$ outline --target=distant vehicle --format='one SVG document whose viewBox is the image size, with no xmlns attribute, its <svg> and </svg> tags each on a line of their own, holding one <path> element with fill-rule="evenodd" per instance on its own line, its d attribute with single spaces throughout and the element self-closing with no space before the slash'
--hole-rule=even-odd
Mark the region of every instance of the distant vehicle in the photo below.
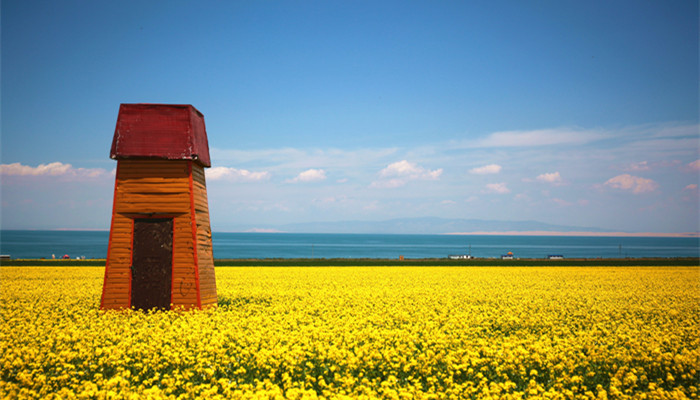
<svg viewBox="0 0 700 400">
<path fill-rule="evenodd" d="M 468 252 L 468 254 L 462 254 L 452 255 L 448 255 L 448 258 L 451 259 L 474 259 L 474 258 L 471 254 L 471 245 L 469 245 Z"/>
<path fill-rule="evenodd" d="M 564 256 L 562 255 L 548 255 L 547 258 L 551 260 L 559 260 L 564 259 Z"/>
</svg>

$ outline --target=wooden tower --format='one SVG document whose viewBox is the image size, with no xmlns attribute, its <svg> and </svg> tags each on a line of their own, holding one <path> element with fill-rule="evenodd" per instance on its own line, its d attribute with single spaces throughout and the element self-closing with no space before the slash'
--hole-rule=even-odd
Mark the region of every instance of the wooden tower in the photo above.
<svg viewBox="0 0 700 400">
<path fill-rule="evenodd" d="M 110 157 L 117 160 L 113 209 L 101 304 L 101 309 L 119 309 L 133 307 L 139 309 L 204 308 L 217 305 L 217 299 L 207 195 L 204 168 L 211 166 L 203 114 L 190 105 L 134 104 L 121 104 L 111 150 Z"/>
</svg>

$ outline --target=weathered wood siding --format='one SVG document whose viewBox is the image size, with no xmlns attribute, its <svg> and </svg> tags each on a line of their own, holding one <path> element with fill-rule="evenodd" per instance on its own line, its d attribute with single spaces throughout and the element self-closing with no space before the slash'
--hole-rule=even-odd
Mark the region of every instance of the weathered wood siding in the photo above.
<svg viewBox="0 0 700 400">
<path fill-rule="evenodd" d="M 102 298 L 102 308 L 109 309 L 129 308 L 131 300 L 131 271 L 133 240 L 133 219 L 148 216 L 173 218 L 173 247 L 172 302 L 175 307 L 191 308 L 217 305 L 216 288 L 211 243 L 211 234 L 203 167 L 191 161 L 155 160 L 118 160 L 111 232 Z"/>
<path fill-rule="evenodd" d="M 192 165 L 193 193 L 193 200 L 195 211 L 197 246 L 197 254 L 199 269 L 200 298 L 202 307 L 207 307 L 217 305 L 217 297 L 214 264 L 208 204 L 205 175 L 203 166 L 193 163 Z"/>
<path fill-rule="evenodd" d="M 110 239 L 101 304 L 101 308 L 106 309 L 130 308 L 131 273 L 130 268 L 131 264 L 132 250 L 133 219 L 114 213 L 112 220 L 112 224 L 110 230 Z"/>
</svg>

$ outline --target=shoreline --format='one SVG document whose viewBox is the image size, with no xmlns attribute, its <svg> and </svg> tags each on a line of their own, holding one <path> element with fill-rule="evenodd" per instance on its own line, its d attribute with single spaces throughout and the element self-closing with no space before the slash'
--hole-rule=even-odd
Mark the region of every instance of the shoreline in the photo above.
<svg viewBox="0 0 700 400">
<path fill-rule="evenodd" d="M 416 259 L 406 258 L 402 260 L 397 258 L 388 259 L 384 258 L 283 258 L 251 259 L 214 259 L 214 267 L 324 267 L 322 266 L 360 267 L 434 266 L 475 267 L 573 267 L 577 266 L 602 267 L 607 266 L 612 267 L 657 266 L 661 267 L 672 266 L 700 267 L 700 257 L 684 257 L 648 258 L 582 258 L 560 259 L 528 258 L 503 259 L 495 258 L 452 259 L 446 258 L 428 258 Z M 106 261 L 102 259 L 68 260 L 15 259 L 0 261 L 0 267 L 105 267 Z"/>
</svg>

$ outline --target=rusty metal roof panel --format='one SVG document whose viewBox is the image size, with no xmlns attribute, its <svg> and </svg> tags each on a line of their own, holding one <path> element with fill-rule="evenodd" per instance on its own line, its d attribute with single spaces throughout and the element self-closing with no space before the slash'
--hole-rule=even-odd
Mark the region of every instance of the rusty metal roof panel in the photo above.
<svg viewBox="0 0 700 400">
<path fill-rule="evenodd" d="M 211 167 L 208 143 L 203 115 L 191 105 L 155 104 L 121 104 L 110 154 L 112 159 L 150 159 L 193 160 L 205 167 Z"/>
</svg>

